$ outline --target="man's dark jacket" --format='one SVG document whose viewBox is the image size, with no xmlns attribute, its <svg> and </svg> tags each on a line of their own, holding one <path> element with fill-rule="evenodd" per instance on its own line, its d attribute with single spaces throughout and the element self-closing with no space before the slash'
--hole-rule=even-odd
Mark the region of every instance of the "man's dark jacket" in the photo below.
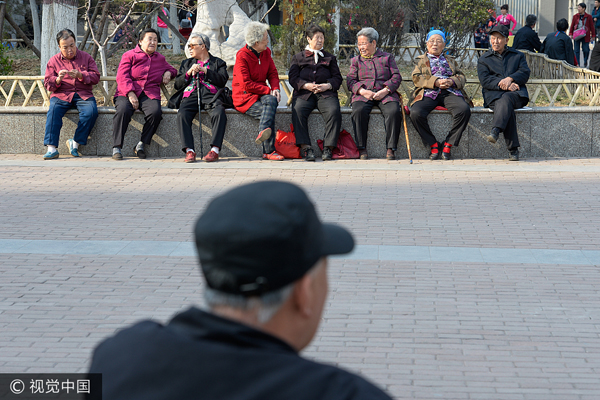
<svg viewBox="0 0 600 400">
<path fill-rule="evenodd" d="M 198 60 L 194 58 L 190 58 L 182 61 L 174 85 L 175 92 L 171 97 L 168 103 L 168 107 L 174 109 L 178 109 L 182 100 L 184 89 L 193 81 L 193 76 L 186 79 L 185 74 Z M 213 56 L 209 54 L 209 66 L 204 80 L 217 88 L 217 89 L 225 87 L 229 78 L 226 64 L 222 59 Z M 205 104 L 211 101 L 214 96 L 204 85 L 200 84 L 201 101 Z"/>
<path fill-rule="evenodd" d="M 572 65 L 574 65 L 574 61 L 575 59 L 572 39 L 564 32 L 558 31 L 547 35 L 543 43 L 541 52 L 545 53 L 550 58 L 558 60 L 563 60 Z"/>
<path fill-rule="evenodd" d="M 324 57 L 319 57 L 317 65 L 314 62 L 314 55 L 309 52 L 303 51 L 293 56 L 288 74 L 290 85 L 294 88 L 293 97 L 298 97 L 307 100 L 313 93 L 306 89 L 299 89 L 306 83 L 314 83 L 318 84 L 329 83 L 332 85 L 332 89 L 321 93 L 321 96 L 325 98 L 338 95 L 337 93 L 343 81 L 343 79 L 335 56 L 325 51 L 322 51 Z"/>
<path fill-rule="evenodd" d="M 479 58 L 477 67 L 478 77 L 482 87 L 482 91 L 484 99 L 484 106 L 487 107 L 502 96 L 505 91 L 499 88 L 498 83 L 503 79 L 510 76 L 513 80 L 520 88 L 517 92 L 521 98 L 529 98 L 527 89 L 525 85 L 528 80 L 530 75 L 530 71 L 523 53 L 508 46 L 504 51 L 502 58 L 498 56 L 490 49 Z"/>
<path fill-rule="evenodd" d="M 90 372 L 102 374 L 103 400 L 187 400 L 208 399 L 239 400 L 339 400 L 343 399 L 366 400 L 392 400 L 384 392 L 362 378 L 333 366 L 321 364 L 303 358 L 288 344 L 266 333 L 242 324 L 204 312 L 196 308 L 191 308 L 177 315 L 165 326 L 153 321 L 144 321 L 122 331 L 101 343 L 94 351 Z"/>
<path fill-rule="evenodd" d="M 514 38 L 512 47 L 515 49 L 522 49 L 527 50 L 533 52 L 537 51 L 539 52 L 541 48 L 541 42 L 537 33 L 529 26 L 524 26 L 518 30 Z"/>
</svg>

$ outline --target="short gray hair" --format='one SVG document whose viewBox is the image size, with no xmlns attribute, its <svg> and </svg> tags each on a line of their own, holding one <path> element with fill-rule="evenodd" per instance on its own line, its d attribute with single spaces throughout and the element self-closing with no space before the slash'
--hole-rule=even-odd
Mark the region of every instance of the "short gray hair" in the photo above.
<svg viewBox="0 0 600 400">
<path fill-rule="evenodd" d="M 245 31 L 245 40 L 248 45 L 253 46 L 257 42 L 263 41 L 264 33 L 269 30 L 269 25 L 255 21 L 252 21 L 246 26 Z"/>
<path fill-rule="evenodd" d="M 210 288 L 205 288 L 204 297 L 207 305 L 211 310 L 221 306 L 235 309 L 245 311 L 256 309 L 258 322 L 261 324 L 268 322 L 288 299 L 292 292 L 296 281 L 284 287 L 274 291 L 266 293 L 259 297 L 247 297 L 240 295 L 230 294 L 218 291 Z"/>
<path fill-rule="evenodd" d="M 192 33 L 189 37 L 188 41 L 189 41 L 194 38 L 199 38 L 202 43 L 198 43 L 201 44 L 205 44 L 206 50 L 209 51 L 210 51 L 210 40 L 208 36 L 202 33 Z"/>
<path fill-rule="evenodd" d="M 365 36 L 369 41 L 369 42 L 378 41 L 379 39 L 379 35 L 377 31 L 373 28 L 369 27 L 365 27 L 360 30 L 356 35 L 357 39 L 361 36 Z"/>
</svg>

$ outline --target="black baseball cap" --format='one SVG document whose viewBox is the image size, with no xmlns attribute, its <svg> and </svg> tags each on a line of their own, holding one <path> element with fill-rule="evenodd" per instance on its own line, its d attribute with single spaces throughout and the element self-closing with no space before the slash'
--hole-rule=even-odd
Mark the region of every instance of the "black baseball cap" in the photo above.
<svg viewBox="0 0 600 400">
<path fill-rule="evenodd" d="M 279 289 L 301 278 L 324 256 L 349 253 L 355 247 L 351 233 L 339 226 L 321 222 L 312 203 L 302 189 L 294 184 L 278 181 L 262 181 L 236 187 L 213 199 L 195 224 L 195 240 L 202 271 L 208 287 L 226 293 L 247 296 L 256 296 Z"/>
<path fill-rule="evenodd" d="M 495 32 L 497 32 L 504 36 L 505 37 L 509 37 L 509 30 L 507 26 L 505 25 L 499 24 L 497 24 L 491 29 L 490 34 L 490 35 Z"/>
</svg>

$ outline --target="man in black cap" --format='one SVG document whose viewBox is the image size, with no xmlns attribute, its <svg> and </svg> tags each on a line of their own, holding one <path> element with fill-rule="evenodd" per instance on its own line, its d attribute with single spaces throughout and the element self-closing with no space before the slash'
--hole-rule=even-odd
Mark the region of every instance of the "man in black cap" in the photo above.
<svg viewBox="0 0 600 400">
<path fill-rule="evenodd" d="M 510 154 L 509 161 L 519 161 L 519 140 L 517 130 L 516 116 L 514 110 L 526 106 L 529 100 L 528 93 L 525 85 L 529 78 L 530 72 L 524 54 L 507 46 L 509 32 L 506 26 L 498 24 L 490 31 L 490 38 L 491 48 L 479 58 L 477 67 L 478 75 L 482 88 L 485 107 L 491 108 L 494 112 L 491 131 L 487 138 L 490 143 L 496 143 L 499 137 L 500 132 L 503 132 L 507 148 Z"/>
<path fill-rule="evenodd" d="M 238 187 L 212 200 L 196 223 L 195 236 L 202 271 L 206 282 L 205 297 L 209 310 L 203 311 L 193 307 L 177 315 L 166 325 L 151 321 L 144 321 L 121 331 L 97 346 L 89 372 L 102 374 L 104 400 L 223 399 L 248 400 L 345 399 L 390 400 L 389 396 L 364 379 L 336 367 L 321 364 L 301 358 L 297 353 L 309 344 L 316 332 L 327 296 L 327 255 L 349 253 L 355 243 L 349 232 L 338 226 L 321 223 L 313 205 L 303 190 L 293 184 L 272 181 L 254 183 Z"/>
</svg>

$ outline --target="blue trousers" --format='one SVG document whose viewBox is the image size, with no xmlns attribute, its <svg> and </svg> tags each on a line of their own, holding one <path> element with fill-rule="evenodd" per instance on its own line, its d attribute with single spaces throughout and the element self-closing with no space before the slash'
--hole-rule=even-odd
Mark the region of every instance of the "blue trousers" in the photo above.
<svg viewBox="0 0 600 400">
<path fill-rule="evenodd" d="M 97 105 L 94 96 L 85 101 L 76 93 L 71 102 L 61 100 L 55 97 L 50 98 L 50 106 L 47 115 L 44 142 L 45 146 L 50 145 L 58 147 L 60 137 L 60 133 L 63 123 L 62 119 L 69 109 L 76 108 L 79 112 L 79 121 L 73 137 L 74 141 L 82 145 L 86 145 L 89 134 L 95 123 L 98 116 Z"/>
<path fill-rule="evenodd" d="M 575 56 L 579 64 L 579 67 L 585 68 L 587 65 L 589 53 L 590 51 L 589 46 L 589 42 L 585 42 L 585 38 L 578 40 L 574 40 L 574 50 Z M 584 59 L 583 64 L 581 64 L 580 55 L 580 51 L 583 51 Z"/>
</svg>

